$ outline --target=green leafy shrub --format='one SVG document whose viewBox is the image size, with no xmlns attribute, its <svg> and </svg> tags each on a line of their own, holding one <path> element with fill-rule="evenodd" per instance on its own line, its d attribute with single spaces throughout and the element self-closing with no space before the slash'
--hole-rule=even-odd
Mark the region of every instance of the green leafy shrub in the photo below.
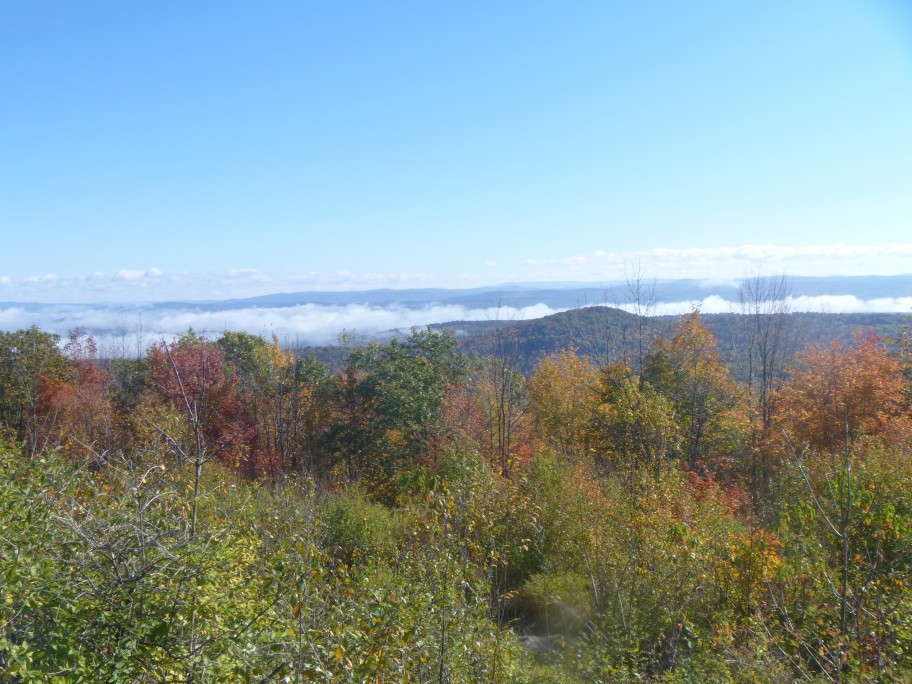
<svg viewBox="0 0 912 684">
<path fill-rule="evenodd" d="M 393 549 L 398 535 L 395 517 L 388 508 L 367 498 L 362 492 L 352 490 L 331 498 L 325 505 L 323 520 L 323 542 L 326 549 L 334 556 L 348 565 L 365 563 L 380 556 L 388 555 Z"/>
</svg>

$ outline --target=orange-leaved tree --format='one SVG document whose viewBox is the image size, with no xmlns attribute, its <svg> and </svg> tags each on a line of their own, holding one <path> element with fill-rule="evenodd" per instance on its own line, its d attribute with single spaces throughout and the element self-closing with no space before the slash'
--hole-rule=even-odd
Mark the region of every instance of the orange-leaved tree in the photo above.
<svg viewBox="0 0 912 684">
<path fill-rule="evenodd" d="M 109 392 L 106 374 L 98 364 L 96 341 L 84 331 L 78 329 L 71 332 L 63 349 L 64 356 L 69 360 L 67 373 L 56 377 L 45 376 L 41 383 L 42 403 L 46 412 L 55 416 L 53 423 L 56 443 L 63 446 L 69 453 L 79 455 L 93 462 L 103 460 L 106 452 L 115 448 L 118 444 L 115 415 Z"/>
<path fill-rule="evenodd" d="M 837 452 L 862 436 L 877 439 L 892 445 L 905 444 L 912 435 L 903 377 L 899 363 L 887 351 L 881 340 L 876 335 L 859 333 L 850 347 L 835 341 L 826 346 L 812 344 L 798 354 L 789 381 L 781 391 L 777 403 L 776 421 L 794 443 L 809 447 L 819 452 Z"/>
</svg>

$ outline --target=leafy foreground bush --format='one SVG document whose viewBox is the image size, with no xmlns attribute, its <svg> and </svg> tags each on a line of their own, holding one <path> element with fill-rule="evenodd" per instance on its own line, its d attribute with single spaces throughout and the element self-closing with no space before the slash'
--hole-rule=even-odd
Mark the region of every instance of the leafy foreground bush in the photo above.
<svg viewBox="0 0 912 684">
<path fill-rule="evenodd" d="M 397 508 L 382 507 L 356 488 L 320 498 L 307 478 L 254 483 L 240 481 L 226 469 L 207 463 L 197 490 L 193 468 L 120 457 L 89 471 L 53 451 L 29 460 L 14 448 L 0 446 L 0 681 L 15 682 L 626 682 L 902 681 L 907 674 L 912 604 L 908 588 L 911 466 L 904 456 L 873 450 L 860 454 L 850 477 L 824 466 L 784 469 L 776 521 L 765 527 L 749 525 L 732 513 L 732 503 L 720 487 L 679 468 L 669 468 L 660 480 L 650 473 L 592 476 L 583 468 L 543 455 L 512 479 L 500 478 L 473 456 L 442 455 L 435 478 L 418 471 L 403 479 Z M 848 531 L 845 545 L 835 532 Z"/>
<path fill-rule="evenodd" d="M 541 669 L 520 667 L 524 655 L 513 635 L 488 619 L 488 593 L 484 573 L 462 552 L 447 495 L 431 495 L 418 507 L 401 509 L 396 520 L 354 494 L 319 507 L 309 482 L 288 482 L 280 487 L 241 483 L 214 467 L 204 472 L 194 531 L 192 470 L 123 459 L 94 474 L 68 464 L 55 451 L 27 461 L 11 448 L 0 449 L 0 558 L 0 681 L 59 682 L 230 681 L 402 681 L 501 682 L 541 681 Z M 350 518 L 364 514 L 374 516 L 364 535 L 357 536 Z M 316 513 L 325 509 L 334 528 L 326 530 Z M 397 529 L 403 530 L 397 546 L 385 541 Z"/>
</svg>

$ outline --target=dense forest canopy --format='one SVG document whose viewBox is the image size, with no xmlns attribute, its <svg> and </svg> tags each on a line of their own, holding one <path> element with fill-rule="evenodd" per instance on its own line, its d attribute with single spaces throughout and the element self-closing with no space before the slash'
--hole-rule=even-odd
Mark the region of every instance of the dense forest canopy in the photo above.
<svg viewBox="0 0 912 684">
<path fill-rule="evenodd" d="M 418 329 L 396 339 L 348 348 L 338 369 L 260 336 L 231 331 L 213 339 L 192 332 L 153 344 L 144 357 L 100 355 L 91 336 L 76 331 L 64 340 L 35 328 L 0 334 L 0 588 L 0 681 L 350 682 L 889 681 L 912 677 L 912 592 L 907 585 L 912 558 L 912 340 L 903 332 L 886 341 L 869 331 L 825 343 L 813 342 L 788 313 L 757 306 L 728 321 L 739 329 L 735 363 L 698 311 L 650 331 L 624 313 L 609 326 L 582 328 L 592 348 L 568 345 L 543 353 L 530 370 L 521 332 L 494 326 L 468 355 L 452 333 Z"/>
</svg>

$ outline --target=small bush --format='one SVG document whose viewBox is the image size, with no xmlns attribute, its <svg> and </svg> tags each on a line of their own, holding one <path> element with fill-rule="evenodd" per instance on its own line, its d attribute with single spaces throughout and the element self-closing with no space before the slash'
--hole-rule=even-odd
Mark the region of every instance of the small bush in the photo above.
<svg viewBox="0 0 912 684">
<path fill-rule="evenodd" d="M 396 522 L 394 516 L 385 506 L 371 501 L 361 491 L 349 491 L 332 499 L 325 505 L 324 520 L 324 544 L 328 552 L 338 559 L 349 565 L 356 565 L 389 553 L 394 546 L 396 538 Z"/>
</svg>

